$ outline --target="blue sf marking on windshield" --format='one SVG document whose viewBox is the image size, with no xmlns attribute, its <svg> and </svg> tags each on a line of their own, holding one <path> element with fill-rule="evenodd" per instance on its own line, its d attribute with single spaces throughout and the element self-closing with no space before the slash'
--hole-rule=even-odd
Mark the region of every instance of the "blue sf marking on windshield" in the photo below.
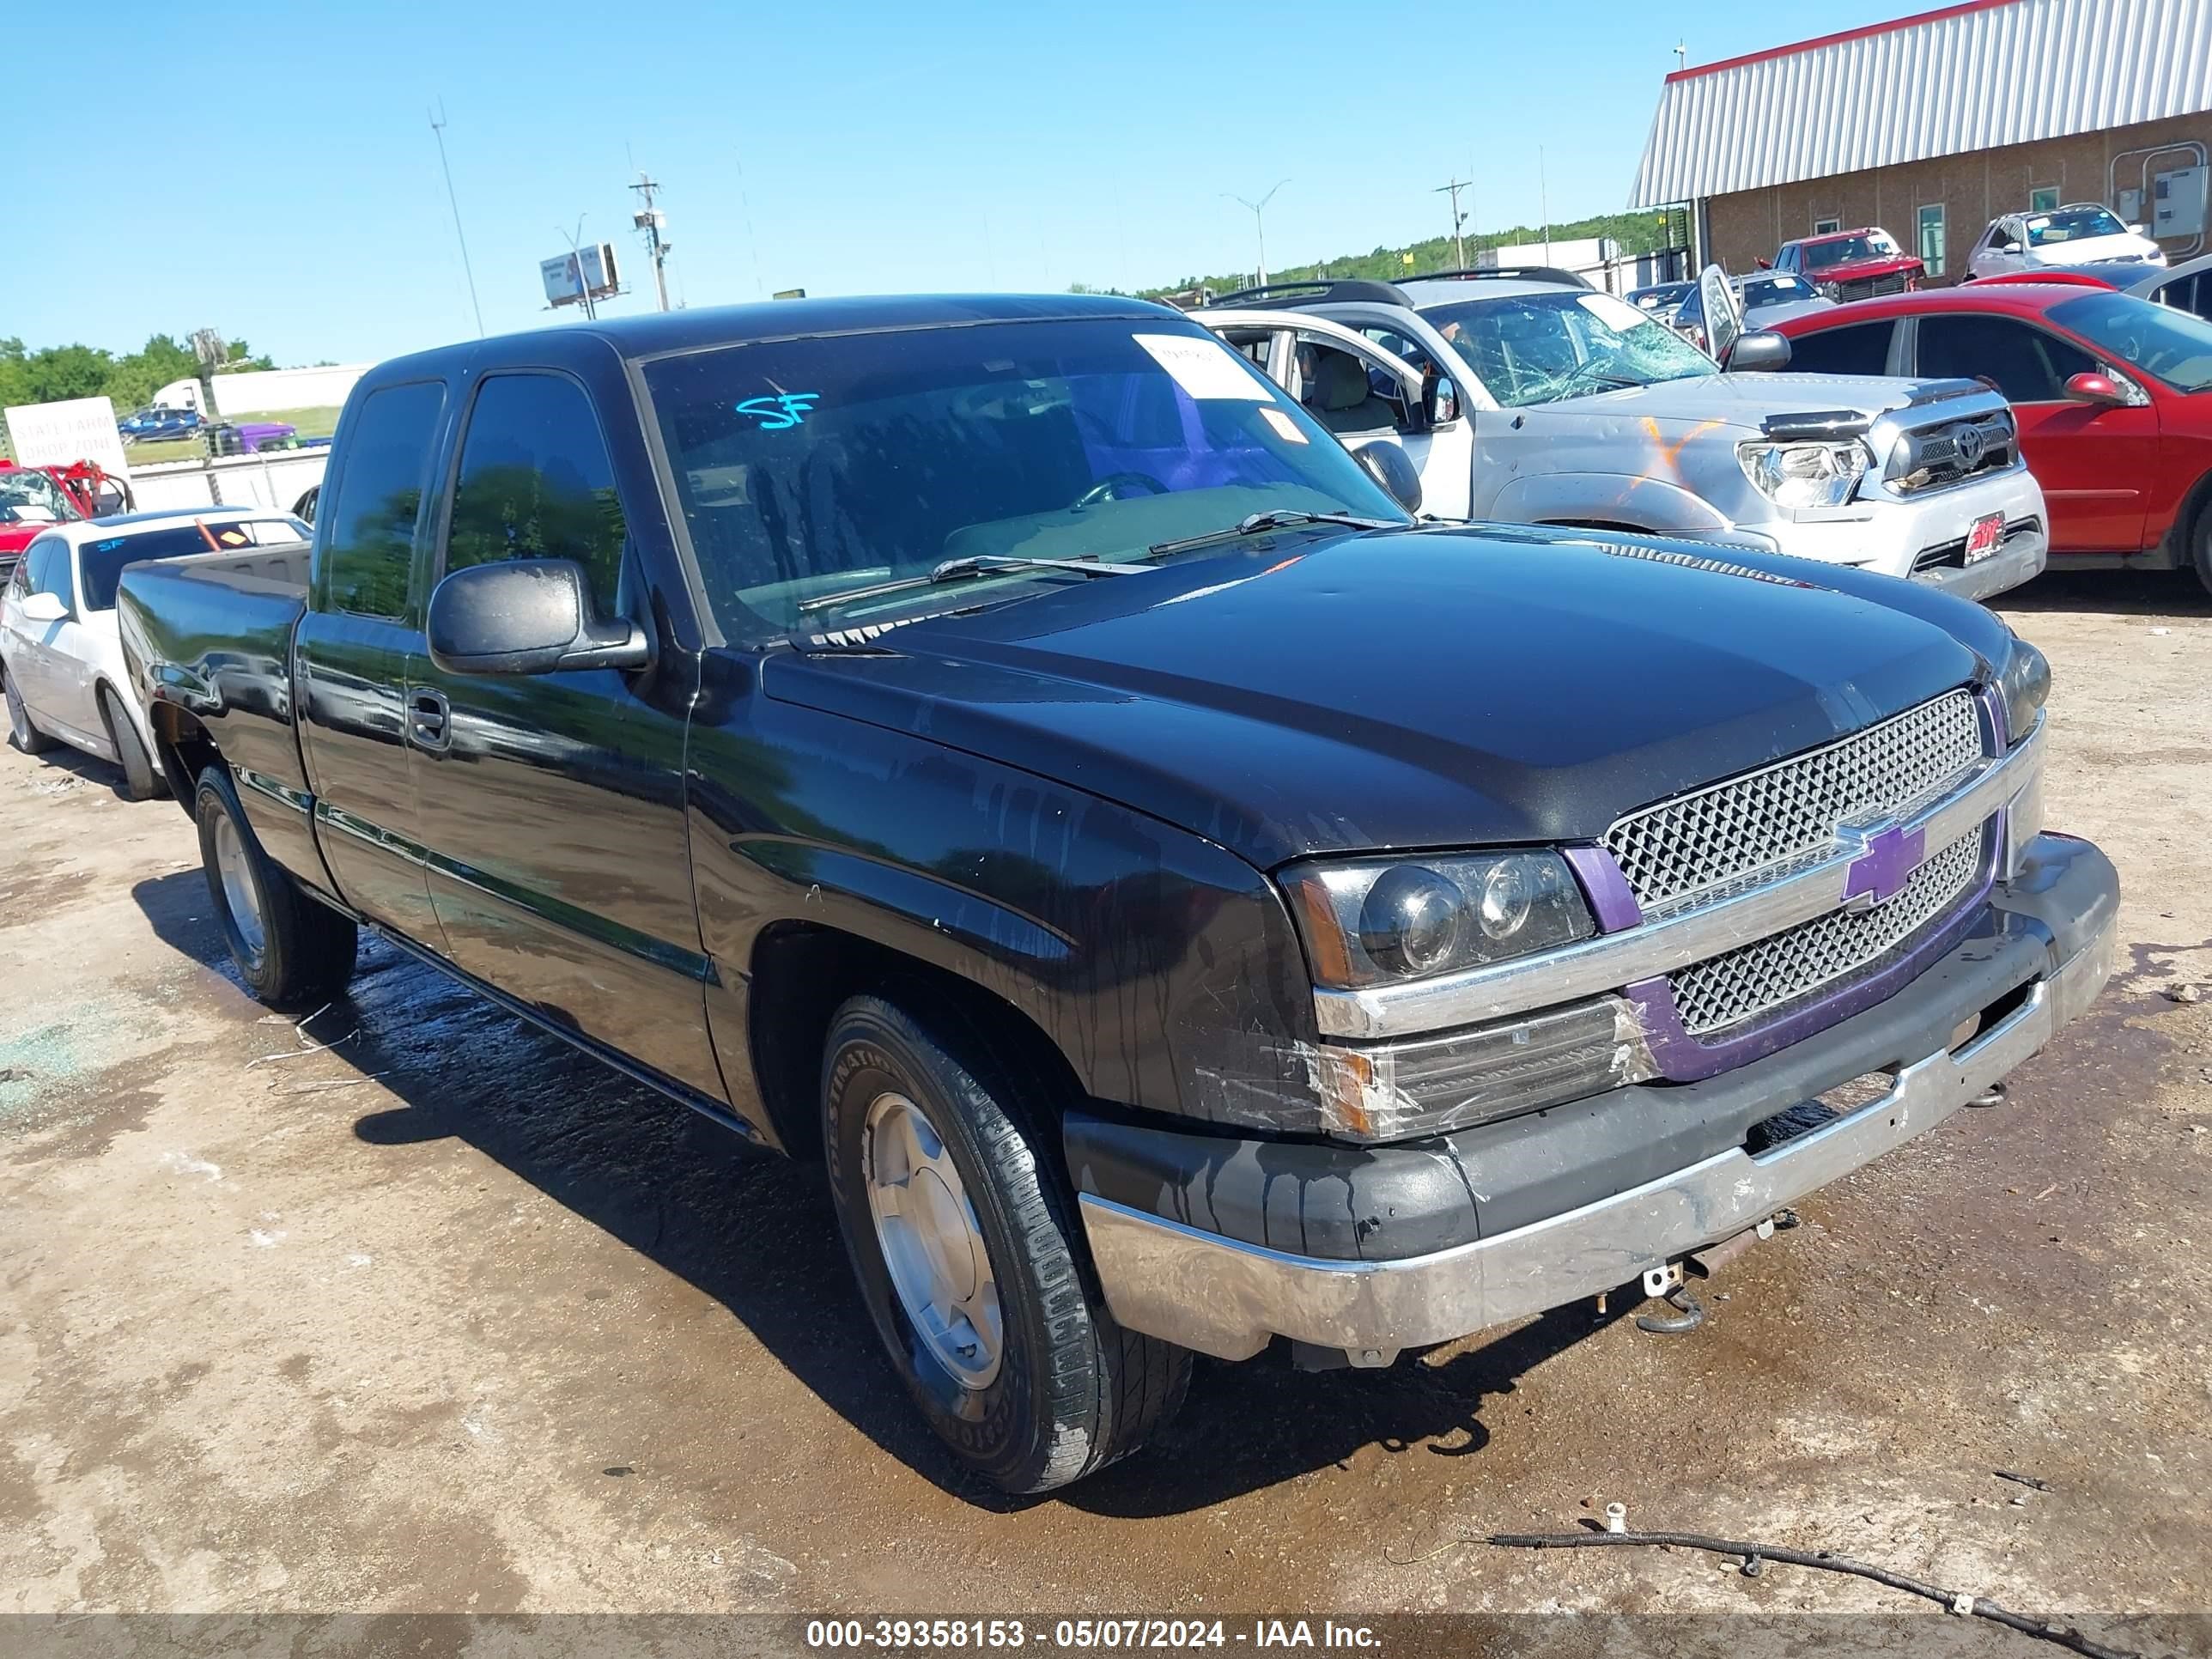
<svg viewBox="0 0 2212 1659">
<path fill-rule="evenodd" d="M 759 422 L 759 431 L 781 431 L 802 425 L 807 414 L 821 393 L 810 392 L 781 394 L 749 398 L 735 404 L 736 412 L 753 417 Z"/>
</svg>

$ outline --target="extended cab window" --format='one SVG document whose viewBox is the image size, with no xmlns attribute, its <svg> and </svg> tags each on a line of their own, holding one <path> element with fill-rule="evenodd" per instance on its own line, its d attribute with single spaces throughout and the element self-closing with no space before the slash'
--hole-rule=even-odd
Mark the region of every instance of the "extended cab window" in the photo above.
<svg viewBox="0 0 2212 1659">
<path fill-rule="evenodd" d="M 1992 384 L 2008 401 L 2016 404 L 2063 400 L 2065 381 L 2073 375 L 2093 371 L 2097 365 L 2088 353 L 2021 320 L 1989 314 L 1947 313 L 1923 316 L 1918 329 L 1918 365 L 1921 374 L 1933 378 L 1981 379 Z"/>
<path fill-rule="evenodd" d="M 568 559 L 582 565 L 602 615 L 616 615 L 626 527 L 606 444 L 587 396 L 577 383 L 562 375 L 506 373 L 486 380 L 477 395 L 464 436 L 444 562 L 447 571 L 513 559 Z"/>
<path fill-rule="evenodd" d="M 348 426 L 344 465 L 334 498 L 324 512 L 330 532 L 319 553 L 317 574 L 325 608 L 368 617 L 398 620 L 407 611 L 414 534 L 428 466 L 445 397 L 442 383 L 416 382 L 381 388 L 368 396 Z"/>
<path fill-rule="evenodd" d="M 1886 375 L 1894 324 L 1887 320 L 1831 329 L 1791 337 L 1791 353 L 1790 371 L 1814 374 L 1877 376 Z"/>
</svg>

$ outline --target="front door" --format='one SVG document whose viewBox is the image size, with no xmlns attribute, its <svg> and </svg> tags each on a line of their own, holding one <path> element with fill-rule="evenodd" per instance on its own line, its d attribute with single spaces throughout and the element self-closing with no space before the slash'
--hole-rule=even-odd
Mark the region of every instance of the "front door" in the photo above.
<svg viewBox="0 0 2212 1659">
<path fill-rule="evenodd" d="M 712 1097 L 723 1092 L 705 1027 L 704 992 L 712 970 L 702 947 L 684 813 L 685 740 L 695 664 L 665 639 L 655 666 L 641 672 L 593 670 L 533 675 L 450 673 L 420 656 L 410 669 L 408 704 L 421 712 L 412 735 L 433 902 L 453 961 L 562 1025 L 611 1047 Z M 507 559 L 572 559 L 586 571 L 598 613 L 657 627 L 629 527 L 659 509 L 648 488 L 619 484 L 606 434 L 611 424 L 636 452 L 624 476 L 649 479 L 635 417 L 609 424 L 596 411 L 629 397 L 618 363 L 599 342 L 548 343 L 545 368 L 495 372 L 483 379 L 463 419 L 451 498 L 432 559 L 432 575 Z"/>
<path fill-rule="evenodd" d="M 1432 429 L 1430 418 L 1432 400 L 1443 389 L 1430 387 L 1420 368 L 1347 329 L 1300 329 L 1294 334 L 1291 374 L 1286 388 L 1353 453 L 1374 442 L 1395 444 L 1412 460 L 1422 484 L 1421 514 L 1440 519 L 1467 516 L 1471 441 L 1468 421 L 1455 413 L 1447 429 Z"/>
<path fill-rule="evenodd" d="M 2159 418 L 2154 406 L 2115 408 L 2074 401 L 2064 392 L 2068 379 L 2103 367 L 2087 349 L 2021 319 L 1992 313 L 1946 311 L 1921 316 L 1917 327 L 1917 368 L 1924 377 L 1979 379 L 1994 385 L 2013 405 L 2027 465 L 2044 490 L 2050 521 L 2051 550 L 2055 554 L 2134 552 L 2142 547 L 2147 507 L 2142 484 L 2158 476 Z"/>
<path fill-rule="evenodd" d="M 403 698 L 410 659 L 422 650 L 422 586 L 415 579 L 422 503 L 447 396 L 443 382 L 422 380 L 379 387 L 346 411 L 343 459 L 318 521 L 313 596 L 296 636 L 297 724 L 315 804 L 318 838 L 341 896 L 362 914 L 434 950 L 442 947 L 425 879 Z"/>
</svg>

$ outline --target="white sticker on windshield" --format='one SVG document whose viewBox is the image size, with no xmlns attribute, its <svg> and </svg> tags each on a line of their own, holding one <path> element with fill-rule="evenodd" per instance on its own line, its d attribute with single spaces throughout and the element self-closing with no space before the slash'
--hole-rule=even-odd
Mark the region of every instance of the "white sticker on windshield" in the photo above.
<svg viewBox="0 0 2212 1659">
<path fill-rule="evenodd" d="M 1292 418 L 1281 409 L 1267 405 L 1259 411 L 1261 417 L 1281 438 L 1291 442 L 1304 444 L 1310 441 Z"/>
<path fill-rule="evenodd" d="M 1228 399 L 1266 403 L 1273 400 L 1272 388 L 1245 368 L 1241 359 L 1225 346 L 1208 337 L 1136 334 L 1132 338 L 1164 368 L 1188 395 L 1197 399 Z"/>
<path fill-rule="evenodd" d="M 1608 327 L 1618 332 L 1624 332 L 1649 325 L 1652 320 L 1647 314 L 1622 301 L 1606 294 L 1592 292 L 1577 295 L 1579 304 Z"/>
</svg>

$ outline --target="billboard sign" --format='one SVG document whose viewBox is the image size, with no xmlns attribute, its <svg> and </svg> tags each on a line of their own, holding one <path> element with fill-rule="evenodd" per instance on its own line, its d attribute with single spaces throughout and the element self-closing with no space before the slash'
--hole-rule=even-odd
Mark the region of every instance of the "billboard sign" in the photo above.
<svg viewBox="0 0 2212 1659">
<path fill-rule="evenodd" d="M 619 290 L 619 275 L 613 246 L 603 242 L 540 261 L 541 276 L 548 302 L 554 307 L 580 303 L 587 290 L 594 299 L 606 297 Z"/>
<path fill-rule="evenodd" d="M 64 465 L 82 460 L 96 461 L 108 473 L 128 478 L 129 471 L 111 399 L 100 397 L 6 408 L 5 417 L 13 453 L 22 465 Z"/>
</svg>

